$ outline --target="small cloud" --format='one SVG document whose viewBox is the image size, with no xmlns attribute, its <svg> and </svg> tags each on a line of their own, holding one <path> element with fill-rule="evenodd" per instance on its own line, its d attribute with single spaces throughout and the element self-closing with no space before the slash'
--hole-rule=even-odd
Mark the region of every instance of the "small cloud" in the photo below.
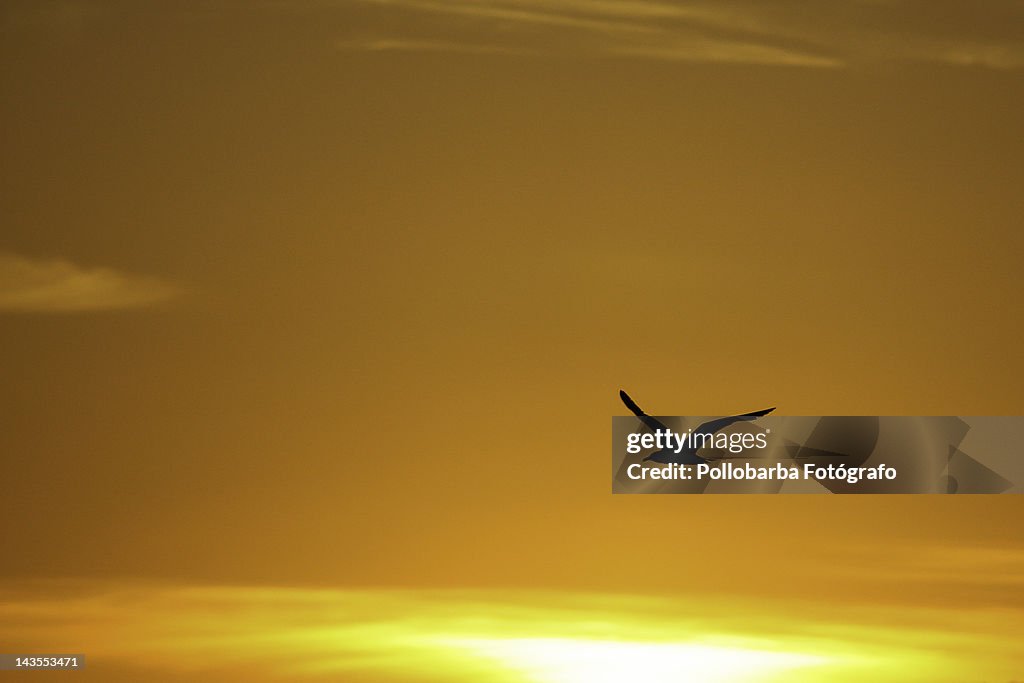
<svg viewBox="0 0 1024 683">
<path fill-rule="evenodd" d="M 742 64 L 755 64 L 773 66 L 789 66 L 827 68 L 844 66 L 844 62 L 836 58 L 808 53 L 767 45 L 726 41 L 693 41 L 667 46 L 650 46 L 619 48 L 610 51 L 614 54 L 668 61 L 708 62 Z"/>
<path fill-rule="evenodd" d="M 104 267 L 84 267 L 63 259 L 35 259 L 15 254 L 0 252 L 0 312 L 56 313 L 143 308 L 171 299 L 179 293 L 178 287 L 158 278 L 130 274 Z"/>
<path fill-rule="evenodd" d="M 1017 46 L 999 45 L 954 45 L 945 50 L 936 50 L 933 54 L 933 60 L 957 66 L 974 67 L 982 67 L 999 70 L 1010 70 L 1024 68 L 1024 51 Z"/>
</svg>

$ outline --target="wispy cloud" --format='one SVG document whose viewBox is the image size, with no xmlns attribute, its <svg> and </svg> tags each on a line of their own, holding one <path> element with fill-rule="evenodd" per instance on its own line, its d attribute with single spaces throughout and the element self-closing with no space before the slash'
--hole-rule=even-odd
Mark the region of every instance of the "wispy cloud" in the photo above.
<svg viewBox="0 0 1024 683">
<path fill-rule="evenodd" d="M 56 313 L 140 308 L 150 306 L 170 299 L 178 294 L 178 287 L 158 278 L 129 274 L 110 268 L 81 266 L 64 259 L 35 259 L 16 254 L 0 252 L 0 312 L 23 312 Z"/>
<path fill-rule="evenodd" d="M 719 62 L 814 67 L 831 67 L 840 63 L 835 57 L 796 45 L 782 45 L 751 13 L 695 3 L 605 0 L 355 0 L 393 10 L 426 13 L 452 19 L 443 31 L 452 30 L 474 36 L 472 40 L 436 41 L 446 45 L 472 44 L 480 54 L 479 45 L 495 46 L 494 52 L 653 59 L 669 61 Z M 379 42 L 392 42 L 402 45 L 434 45 L 434 36 L 427 37 L 364 41 L 364 49 L 371 50 Z M 350 48 L 359 44 L 346 40 L 345 45 Z"/>
<path fill-rule="evenodd" d="M 1006 70 L 1024 68 L 1024 44 L 1004 27 L 1024 20 L 1024 5 L 1005 0 L 979 5 L 942 3 L 943 11 L 936 14 L 933 6 L 916 0 L 870 2 L 865 0 L 807 5 L 786 0 L 756 2 L 749 0 L 404 0 L 348 0 L 397 12 L 424 13 L 439 17 L 423 35 L 386 38 L 362 43 L 363 49 L 375 50 L 374 43 L 391 42 L 409 49 L 440 51 L 440 45 L 450 46 L 449 52 L 484 53 L 483 46 L 493 46 L 492 52 L 570 54 L 577 56 L 613 56 L 623 58 L 815 68 L 824 68 L 897 61 Z M 443 39 L 429 33 L 432 29 L 445 34 Z M 473 49 L 453 49 L 458 45 L 472 45 Z"/>
<path fill-rule="evenodd" d="M 1012 70 L 1024 68 L 1024 48 L 1020 45 L 1013 45 L 958 43 L 951 43 L 920 50 L 920 58 L 930 61 L 934 61 L 956 66 L 971 67 L 983 67 L 999 70 Z"/>
<path fill-rule="evenodd" d="M 650 32 L 658 29 L 638 21 L 634 12 L 630 14 L 587 11 L 592 9 L 587 2 L 577 9 L 582 11 L 559 11 L 558 6 L 532 1 L 517 1 L 505 2 L 489 0 L 472 1 L 459 0 L 365 0 L 376 4 L 443 14 L 458 15 L 483 19 L 517 23 L 537 24 L 576 29 L 618 32 Z"/>
<path fill-rule="evenodd" d="M 743 64 L 756 64 L 772 66 L 793 66 L 822 68 L 843 66 L 843 61 L 837 58 L 798 52 L 774 46 L 752 43 L 734 42 L 719 40 L 689 40 L 661 46 L 624 47 L 611 49 L 611 53 L 625 56 L 640 57 L 668 61 L 713 62 Z"/>
</svg>

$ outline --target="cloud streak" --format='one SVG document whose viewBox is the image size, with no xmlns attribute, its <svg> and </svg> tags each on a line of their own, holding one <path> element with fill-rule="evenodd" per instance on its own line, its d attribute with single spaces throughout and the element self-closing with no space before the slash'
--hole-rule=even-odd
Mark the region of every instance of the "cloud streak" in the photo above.
<svg viewBox="0 0 1024 683">
<path fill-rule="evenodd" d="M 63 259 L 35 259 L 16 254 L 0 252 L 0 312 L 15 313 L 64 313 L 145 308 L 168 300 L 178 295 L 178 287 L 158 278 L 130 274 L 104 267 L 85 267 Z"/>
<path fill-rule="evenodd" d="M 813 67 L 831 67 L 840 64 L 833 56 L 793 45 L 780 44 L 750 13 L 692 3 L 606 0 L 388 0 L 354 0 L 362 3 L 392 10 L 427 14 L 442 17 L 442 33 L 452 29 L 473 35 L 464 41 L 477 47 L 473 50 L 449 50 L 481 53 L 480 44 L 493 46 L 492 52 L 651 59 L 662 61 L 720 62 Z M 380 42 L 393 42 L 411 48 L 435 51 L 435 36 L 391 37 L 362 42 L 369 51 Z M 446 41 L 442 44 L 461 45 L 464 40 Z M 350 49 L 359 41 L 342 41 Z"/>
<path fill-rule="evenodd" d="M 1024 18 L 1024 6 L 1003 0 L 983 7 L 951 4 L 938 16 L 933 7 L 913 0 L 902 2 L 855 2 L 808 5 L 785 0 L 769 3 L 740 0 L 627 1 L 619 0 L 349 0 L 350 4 L 372 5 L 390 11 L 432 15 L 442 20 L 427 22 L 441 33 L 465 33 L 473 38 L 429 35 L 382 36 L 375 41 L 365 41 L 365 49 L 381 51 L 373 44 L 391 41 L 409 51 L 440 51 L 437 43 L 451 46 L 450 52 L 547 54 L 813 68 L 830 68 L 891 62 L 922 63 L 1001 70 L 1024 69 L 1024 46 L 1002 28 Z M 933 16 L 945 17 L 945 23 L 930 21 Z M 464 43 L 475 49 L 454 49 Z"/>
</svg>

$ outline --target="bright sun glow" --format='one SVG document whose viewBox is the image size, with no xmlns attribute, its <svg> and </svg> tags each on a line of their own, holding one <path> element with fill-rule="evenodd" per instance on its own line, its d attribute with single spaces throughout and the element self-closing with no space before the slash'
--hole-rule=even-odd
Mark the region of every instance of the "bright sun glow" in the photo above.
<svg viewBox="0 0 1024 683">
<path fill-rule="evenodd" d="M 709 683 L 765 680 L 767 676 L 787 670 L 823 663 L 824 658 L 803 654 L 784 653 L 691 644 L 621 642 L 546 638 L 548 639 L 462 640 L 450 643 L 499 661 L 510 668 L 518 670 L 536 683 L 619 683 L 623 681 Z"/>
<path fill-rule="evenodd" d="M 142 680 L 146 671 L 165 671 L 191 681 L 245 680 L 249 683 L 356 681 L 367 683 L 710 683 L 948 683 L 1020 680 L 1019 634 L 1024 628 L 1020 611 L 913 610 L 904 606 L 854 611 L 830 604 L 823 618 L 805 604 L 762 602 L 754 612 L 745 604 L 703 596 L 678 599 L 639 596 L 491 590 L 340 590 L 261 587 L 205 587 L 174 585 L 47 584 L 46 590 L 21 588 L 0 582 L 0 640 L 15 651 L 44 651 L 42 645 L 68 652 L 83 652 L 124 674 L 117 680 Z"/>
</svg>

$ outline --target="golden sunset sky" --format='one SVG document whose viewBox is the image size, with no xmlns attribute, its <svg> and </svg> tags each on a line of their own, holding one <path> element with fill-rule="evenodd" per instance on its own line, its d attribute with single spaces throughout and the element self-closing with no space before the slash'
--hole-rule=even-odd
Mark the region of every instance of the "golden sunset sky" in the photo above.
<svg viewBox="0 0 1024 683">
<path fill-rule="evenodd" d="M 1024 629 L 1024 502 L 1018 496 L 611 496 L 608 417 L 626 413 L 616 394 L 623 387 L 653 414 L 719 415 L 777 406 L 779 415 L 996 415 L 1021 413 L 1024 171 L 1024 7 L 1017 1 L 852 0 L 825 2 L 726 0 L 273 0 L 199 2 L 5 0 L 0 6 L 0 401 L 0 652 L 83 652 L 91 659 L 80 680 L 243 680 L 481 680 L 574 683 L 619 680 L 817 680 L 874 680 L 1007 681 L 1024 679 L 1017 635 Z"/>
</svg>

